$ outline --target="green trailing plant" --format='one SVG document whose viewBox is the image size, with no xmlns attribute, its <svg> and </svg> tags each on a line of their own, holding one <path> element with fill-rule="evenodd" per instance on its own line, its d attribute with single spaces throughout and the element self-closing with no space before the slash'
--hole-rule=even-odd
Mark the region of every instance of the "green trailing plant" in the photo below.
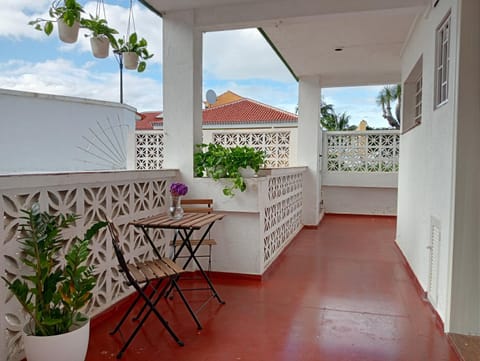
<svg viewBox="0 0 480 361">
<path fill-rule="evenodd" d="M 210 143 L 211 144 L 196 144 L 197 151 L 194 155 L 194 170 L 195 176 L 200 177 L 207 176 L 217 181 L 222 178 L 227 178 L 232 181 L 223 188 L 223 195 L 233 197 L 236 188 L 242 192 L 246 191 L 246 183 L 239 169 L 251 167 L 256 173 L 265 162 L 265 153 L 252 147 L 242 146 L 238 146 L 230 148 L 224 147 L 222 145 Z"/>
<path fill-rule="evenodd" d="M 72 27 L 76 21 L 80 22 L 82 14 L 84 11 L 82 5 L 75 0 L 56 0 L 52 2 L 50 7 L 49 12 L 50 19 L 37 18 L 36 20 L 32 20 L 27 24 L 34 26 L 36 30 L 43 31 L 46 35 L 50 35 L 53 31 L 54 27 L 53 23 L 61 19 L 69 26 Z"/>
<path fill-rule="evenodd" d="M 30 272 L 12 280 L 6 277 L 2 277 L 9 289 L 13 293 L 25 310 L 31 317 L 34 329 L 32 333 L 37 336 L 57 335 L 69 332 L 73 324 L 79 324 L 87 319 L 80 311 L 92 297 L 92 291 L 96 283 L 93 267 L 86 264 L 90 253 L 89 244 L 92 238 L 102 227 L 106 226 L 107 222 L 98 222 L 88 229 L 82 239 L 75 237 L 71 245 L 64 255 L 64 260 L 61 260 L 62 250 L 67 241 L 62 238 L 62 232 L 76 222 L 78 216 L 71 214 L 54 216 L 46 212 L 40 212 L 37 204 L 28 210 L 22 210 L 23 214 L 19 241 L 22 246 L 20 260 Z"/>
<path fill-rule="evenodd" d="M 153 54 L 150 54 L 147 48 L 148 44 L 147 40 L 143 38 L 139 38 L 136 32 L 129 35 L 127 40 L 120 38 L 117 40 L 115 46 L 113 43 L 112 45 L 116 53 L 122 53 L 133 52 L 137 54 L 140 59 L 137 69 L 138 72 L 143 72 L 146 68 L 146 60 L 147 60 L 153 57 Z"/>
<path fill-rule="evenodd" d="M 99 37 L 103 36 L 107 38 L 114 49 L 118 47 L 117 42 L 114 35 L 119 34 L 117 30 L 108 26 L 107 20 L 98 16 L 94 16 L 89 14 L 90 19 L 82 18 L 80 21 L 81 27 L 90 30 L 90 36 L 95 37 Z"/>
</svg>

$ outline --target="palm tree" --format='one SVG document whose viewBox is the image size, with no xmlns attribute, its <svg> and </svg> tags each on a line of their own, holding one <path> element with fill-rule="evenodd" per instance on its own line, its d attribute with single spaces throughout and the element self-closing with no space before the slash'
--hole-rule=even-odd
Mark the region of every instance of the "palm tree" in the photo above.
<svg viewBox="0 0 480 361">
<path fill-rule="evenodd" d="M 377 97 L 377 104 L 381 106 L 383 112 L 383 116 L 388 122 L 390 126 L 399 129 L 400 127 L 400 119 L 401 97 L 401 84 L 385 86 L 380 92 Z M 393 116 L 391 107 L 393 102 L 397 101 L 395 111 L 395 117 Z"/>
<path fill-rule="evenodd" d="M 335 113 L 332 105 L 328 105 L 330 108 L 325 108 L 322 112 L 323 105 L 321 111 L 321 117 L 320 122 L 323 128 L 329 131 L 334 131 L 353 130 L 357 127 L 353 125 L 349 125 L 350 117 L 346 112 L 339 114 Z"/>
</svg>

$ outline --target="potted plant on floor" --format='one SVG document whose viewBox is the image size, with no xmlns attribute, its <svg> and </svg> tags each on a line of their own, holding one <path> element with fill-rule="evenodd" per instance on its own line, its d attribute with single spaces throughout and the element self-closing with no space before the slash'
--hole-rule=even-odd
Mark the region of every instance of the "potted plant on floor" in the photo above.
<svg viewBox="0 0 480 361">
<path fill-rule="evenodd" d="M 128 40 L 124 40 L 123 38 L 119 38 L 116 43 L 115 48 L 115 52 L 123 57 L 125 68 L 130 69 L 137 69 L 138 72 L 143 72 L 147 65 L 145 60 L 147 60 L 153 57 L 153 54 L 149 53 L 147 48 L 148 42 L 143 38 L 139 39 L 137 33 L 135 32 L 128 37 Z"/>
<path fill-rule="evenodd" d="M 46 35 L 50 35 L 54 28 L 53 22 L 57 22 L 59 35 L 59 38 L 66 43 L 73 43 L 77 41 L 79 31 L 81 16 L 84 11 L 82 5 L 75 0 L 54 0 L 51 5 L 49 11 L 50 19 L 37 18 L 37 19 L 29 22 L 29 25 L 33 25 L 37 30 L 44 31 Z"/>
<path fill-rule="evenodd" d="M 108 26 L 106 19 L 95 16 L 95 17 L 90 14 L 90 19 L 82 18 L 81 21 L 81 27 L 89 30 L 90 34 L 85 35 L 90 37 L 90 41 L 93 55 L 98 58 L 104 58 L 108 57 L 110 44 L 114 48 L 118 47 L 114 35 L 119 33 L 118 31 Z"/>
<path fill-rule="evenodd" d="M 245 176 L 241 169 L 251 168 L 256 174 L 260 167 L 264 165 L 265 160 L 265 156 L 264 152 L 257 150 L 253 147 L 239 146 L 228 148 L 218 144 L 209 143 L 211 144 L 199 144 L 195 146 L 199 149 L 194 156 L 194 170 L 195 176 L 200 177 L 208 176 L 217 181 L 223 178 L 229 179 L 229 183 L 223 188 L 223 195 L 233 197 L 236 188 L 242 192 L 246 190 Z"/>
<path fill-rule="evenodd" d="M 89 320 L 81 311 L 91 298 L 96 281 L 93 267 L 86 265 L 90 253 L 89 243 L 92 238 L 102 227 L 106 226 L 107 222 L 98 222 L 88 229 L 83 238 L 75 237 L 71 242 L 71 246 L 63 254 L 63 248 L 67 241 L 62 238 L 62 232 L 77 221 L 78 216 L 71 214 L 53 216 L 46 212 L 40 212 L 37 204 L 29 210 L 23 210 L 19 241 L 22 245 L 20 260 L 30 272 L 14 279 L 2 277 L 9 289 L 14 295 L 30 318 L 24 329 L 24 343 L 27 361 L 84 361 L 87 352 L 89 333 Z M 64 259 L 59 258 L 64 254 Z"/>
</svg>

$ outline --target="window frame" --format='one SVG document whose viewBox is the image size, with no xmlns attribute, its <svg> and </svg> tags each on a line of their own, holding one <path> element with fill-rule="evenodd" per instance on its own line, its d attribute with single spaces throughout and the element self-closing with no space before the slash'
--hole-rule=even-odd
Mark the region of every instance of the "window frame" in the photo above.
<svg viewBox="0 0 480 361">
<path fill-rule="evenodd" d="M 448 102 L 449 92 L 449 78 L 450 56 L 450 44 L 451 22 L 451 12 L 449 11 L 446 16 L 445 16 L 436 30 L 435 66 L 435 91 L 434 108 L 436 109 L 444 105 Z"/>
<path fill-rule="evenodd" d="M 414 123 L 416 124 L 420 124 L 422 120 L 422 110 L 423 106 L 422 102 L 423 88 L 423 73 L 421 73 L 417 78 L 415 82 L 415 93 L 414 100 L 415 98 L 414 111 Z"/>
<path fill-rule="evenodd" d="M 408 76 L 404 81 L 402 88 L 402 110 L 401 133 L 402 135 L 417 127 L 422 123 L 423 103 L 424 99 L 423 98 L 423 54 L 421 54 L 414 66 L 412 68 Z"/>
</svg>

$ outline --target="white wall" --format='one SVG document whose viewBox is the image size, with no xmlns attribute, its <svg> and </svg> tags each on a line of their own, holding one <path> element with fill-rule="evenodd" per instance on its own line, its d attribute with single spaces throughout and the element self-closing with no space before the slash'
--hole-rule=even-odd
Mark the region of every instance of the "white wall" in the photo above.
<svg viewBox="0 0 480 361">
<path fill-rule="evenodd" d="M 133 139 L 135 126 L 135 108 L 115 103 L 35 93 L 4 90 L 0 89 L 0 155 L 0 174 L 40 172 L 85 171 L 96 170 L 127 169 L 127 163 L 130 163 L 133 153 L 127 151 L 128 140 Z M 89 143 L 86 139 L 99 147 L 100 149 Z M 82 151 L 79 146 L 89 151 Z"/>
<path fill-rule="evenodd" d="M 322 188 L 322 198 L 324 202 L 324 208 L 326 213 L 350 214 L 381 215 L 395 216 L 397 211 L 397 188 L 361 187 L 324 186 Z"/>
<path fill-rule="evenodd" d="M 404 254 L 423 288 L 427 290 L 429 277 L 429 252 L 427 248 L 429 244 L 432 216 L 440 226 L 440 242 L 438 284 L 438 301 L 434 306 L 444 321 L 447 331 L 449 327 L 447 317 L 450 261 L 449 256 L 452 240 L 453 161 L 455 142 L 455 106 L 456 102 L 454 88 L 457 65 L 457 0 L 441 0 L 438 5 L 419 19 L 404 50 L 402 58 L 402 80 L 406 79 L 419 59 L 423 54 L 423 103 L 422 124 L 402 135 L 400 145 L 400 164 L 398 198 L 397 242 Z M 435 35 L 436 29 L 451 8 L 449 95 L 448 103 L 434 111 L 434 93 Z"/>
<path fill-rule="evenodd" d="M 480 25 L 478 20 L 480 16 L 480 2 L 476 0 L 462 0 L 460 10 L 462 16 L 460 26 L 460 39 L 458 51 L 459 63 L 459 72 L 457 90 L 457 132 L 455 186 L 454 242 L 452 252 L 452 279 L 450 321 L 450 331 L 459 333 L 480 335 L 480 186 L 480 141 L 480 71 L 479 67 L 480 51 Z"/>
</svg>

